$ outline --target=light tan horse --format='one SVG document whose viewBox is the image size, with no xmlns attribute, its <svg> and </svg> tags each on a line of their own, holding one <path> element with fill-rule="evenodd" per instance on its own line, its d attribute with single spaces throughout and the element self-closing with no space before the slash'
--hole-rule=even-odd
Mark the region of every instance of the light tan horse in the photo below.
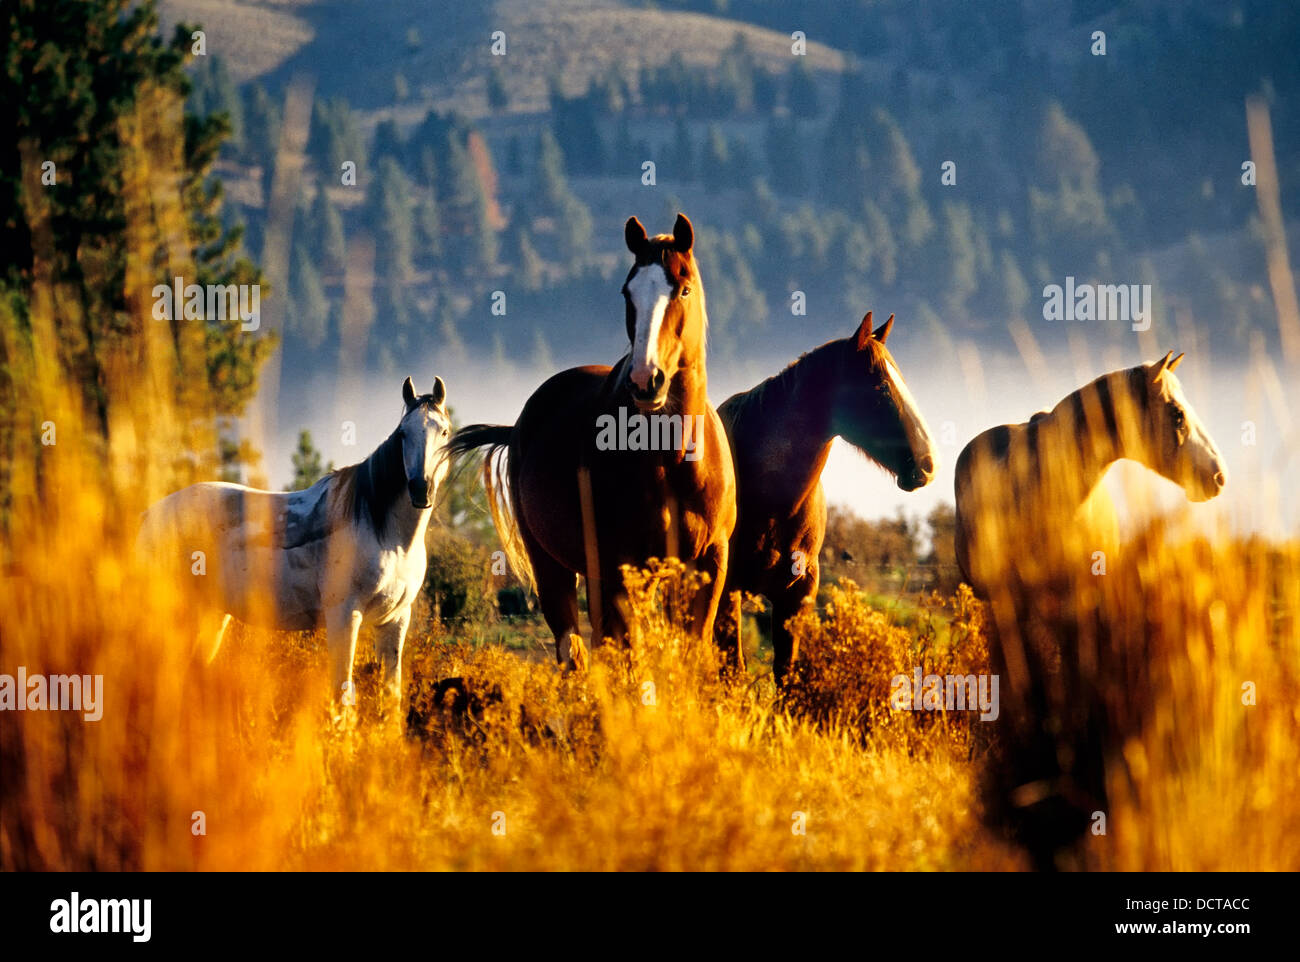
<svg viewBox="0 0 1300 962">
<path fill-rule="evenodd" d="M 1097 507 L 1096 489 L 1109 465 L 1120 459 L 1134 460 L 1181 486 L 1191 500 L 1203 502 L 1218 495 L 1226 483 L 1225 464 L 1212 438 L 1190 405 L 1174 372 L 1184 355 L 1169 353 L 1161 360 L 1106 374 L 1067 396 L 1050 411 L 1037 413 L 1027 422 L 994 427 L 977 436 L 963 450 L 956 465 L 956 554 L 964 578 L 982 598 L 999 586 L 1031 588 L 1047 583 L 1060 568 L 1095 564 L 1095 553 L 1113 540 L 1088 519 Z"/>
</svg>

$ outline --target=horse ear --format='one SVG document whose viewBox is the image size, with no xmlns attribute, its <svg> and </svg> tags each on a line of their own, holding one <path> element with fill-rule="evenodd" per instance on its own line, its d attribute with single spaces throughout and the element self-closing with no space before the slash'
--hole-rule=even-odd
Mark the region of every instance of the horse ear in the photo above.
<svg viewBox="0 0 1300 962">
<path fill-rule="evenodd" d="M 1173 352 L 1169 351 L 1161 361 L 1155 363 L 1152 368 L 1152 372 L 1150 380 L 1153 384 L 1159 382 L 1166 370 L 1170 369 L 1171 361 L 1173 357 Z"/>
<path fill-rule="evenodd" d="M 402 389 L 404 402 L 408 411 L 414 407 L 416 399 L 416 395 L 411 378 L 408 376 L 404 381 Z"/>
<path fill-rule="evenodd" d="M 630 252 L 639 257 L 644 250 L 648 242 L 648 237 L 645 229 L 637 217 L 631 216 L 625 224 L 625 241 Z"/>
<path fill-rule="evenodd" d="M 446 387 L 444 381 L 440 376 L 435 376 L 435 382 L 431 393 L 433 402 L 437 406 L 442 406 L 446 397 Z"/>
<path fill-rule="evenodd" d="M 1185 352 L 1180 352 L 1177 356 L 1172 359 L 1167 366 L 1167 370 L 1171 372 L 1176 369 L 1181 362 L 1185 355 Z"/>
<path fill-rule="evenodd" d="M 877 330 L 872 335 L 876 340 L 883 344 L 887 339 L 894 323 L 894 314 L 891 313 L 886 322 Z"/>
<path fill-rule="evenodd" d="M 867 341 L 872 335 L 872 312 L 868 311 L 863 318 L 857 330 L 855 337 L 856 349 L 860 351 L 865 349 Z"/>
<path fill-rule="evenodd" d="M 692 224 L 684 214 L 679 212 L 673 228 L 674 246 L 677 251 L 684 254 L 690 251 L 693 245 L 694 234 Z"/>
</svg>

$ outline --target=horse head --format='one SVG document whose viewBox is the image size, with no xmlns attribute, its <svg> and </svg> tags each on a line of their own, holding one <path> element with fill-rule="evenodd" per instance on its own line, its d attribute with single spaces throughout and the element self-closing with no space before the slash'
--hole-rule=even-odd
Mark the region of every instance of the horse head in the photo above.
<svg viewBox="0 0 1300 962">
<path fill-rule="evenodd" d="M 701 281 L 692 251 L 694 235 L 690 221 L 679 212 L 672 234 L 650 237 L 637 217 L 629 218 L 625 226 L 625 241 L 636 260 L 621 289 L 625 300 L 627 333 L 632 346 L 625 379 L 635 404 L 643 412 L 657 411 L 666 406 L 673 378 L 679 370 L 703 364 L 707 322 Z"/>
<path fill-rule="evenodd" d="M 438 488 L 448 470 L 444 448 L 450 436 L 451 418 L 445 407 L 446 391 L 445 382 L 437 376 L 431 393 L 417 396 L 411 378 L 407 377 L 403 385 L 403 396 L 405 411 L 398 429 L 401 437 L 402 455 L 408 491 L 412 505 L 418 509 L 431 508 Z"/>
<path fill-rule="evenodd" d="M 1147 363 L 1138 368 L 1146 395 L 1146 412 L 1140 460 L 1148 467 L 1182 487 L 1190 501 L 1206 501 L 1216 497 L 1226 485 L 1226 469 L 1222 456 L 1208 430 L 1184 395 L 1180 381 L 1173 372 L 1185 356 L 1170 351 L 1159 361 Z"/>
<path fill-rule="evenodd" d="M 872 313 L 868 311 L 853 336 L 844 340 L 834 407 L 834 431 L 894 475 L 899 489 L 910 491 L 923 487 L 933 479 L 936 468 L 935 450 L 928 426 L 886 346 L 894 320 L 894 314 L 876 330 L 872 330 Z"/>
</svg>

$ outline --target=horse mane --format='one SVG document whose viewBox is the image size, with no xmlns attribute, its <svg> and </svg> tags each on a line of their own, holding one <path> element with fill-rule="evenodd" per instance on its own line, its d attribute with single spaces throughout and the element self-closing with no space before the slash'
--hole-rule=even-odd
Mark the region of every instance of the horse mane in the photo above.
<svg viewBox="0 0 1300 962">
<path fill-rule="evenodd" d="M 1103 429 L 1105 437 L 1111 446 L 1117 448 L 1121 446 L 1121 422 L 1124 412 L 1123 405 L 1131 405 L 1139 415 L 1145 416 L 1150 408 L 1146 383 L 1147 371 L 1143 366 L 1114 370 L 1098 377 L 1067 395 L 1048 412 L 1037 412 L 1028 423 L 1033 424 L 1047 417 L 1058 416 L 1068 412 L 1078 443 L 1099 441 L 1099 427 Z M 1103 421 L 1099 425 L 1089 418 L 1089 406 L 1094 404 Z"/>
<path fill-rule="evenodd" d="M 406 481 L 401 446 L 400 429 L 397 429 L 363 461 L 333 471 L 334 491 L 330 514 L 335 524 L 349 520 L 356 525 L 367 518 L 376 534 L 383 532 L 388 514 L 405 488 Z"/>
<path fill-rule="evenodd" d="M 783 369 L 747 391 L 731 396 L 718 410 L 732 432 L 739 429 L 742 423 L 754 422 L 762 425 L 771 420 L 776 410 L 786 411 L 796 388 L 802 380 L 828 384 L 838 379 L 843 359 L 842 351 L 855 349 L 851 337 L 833 340 L 802 354 Z M 868 341 L 866 350 L 870 351 L 870 370 L 883 374 L 884 362 L 883 347 L 873 339 Z M 879 464 L 878 460 L 867 450 L 851 445 L 872 463 Z M 828 388 L 828 411 L 831 411 L 832 399 Z"/>
<path fill-rule="evenodd" d="M 770 412 L 772 407 L 779 405 L 783 408 L 789 401 L 799 380 L 815 367 L 819 370 L 833 359 L 831 349 L 838 345 L 841 341 L 830 341 L 801 355 L 776 374 L 772 375 L 750 389 L 731 396 L 719 407 L 719 414 L 726 408 L 725 420 L 734 427 L 751 418 Z"/>
</svg>

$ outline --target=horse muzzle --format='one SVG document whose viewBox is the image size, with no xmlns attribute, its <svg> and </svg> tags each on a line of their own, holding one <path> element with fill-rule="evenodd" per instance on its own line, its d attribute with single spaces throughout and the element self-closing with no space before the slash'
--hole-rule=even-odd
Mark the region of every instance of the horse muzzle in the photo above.
<svg viewBox="0 0 1300 962">
<path fill-rule="evenodd" d="M 420 509 L 426 509 L 432 507 L 429 482 L 423 479 L 408 480 L 408 491 L 413 507 Z"/>
<path fill-rule="evenodd" d="M 1187 493 L 1190 501 L 1203 502 L 1211 500 L 1219 495 L 1226 486 L 1227 481 L 1226 470 L 1219 464 L 1211 477 L 1202 477 L 1199 481 L 1199 491 Z"/>
<path fill-rule="evenodd" d="M 630 395 L 637 408 L 643 413 L 650 413 L 661 409 L 667 404 L 668 388 L 668 379 L 664 371 L 656 366 L 647 370 L 640 370 L 629 372 L 626 382 Z"/>
<path fill-rule="evenodd" d="M 907 472 L 898 474 L 897 485 L 901 490 L 908 492 L 916 490 L 925 486 L 933 480 L 935 473 L 935 465 L 932 456 L 926 455 Z"/>
</svg>

